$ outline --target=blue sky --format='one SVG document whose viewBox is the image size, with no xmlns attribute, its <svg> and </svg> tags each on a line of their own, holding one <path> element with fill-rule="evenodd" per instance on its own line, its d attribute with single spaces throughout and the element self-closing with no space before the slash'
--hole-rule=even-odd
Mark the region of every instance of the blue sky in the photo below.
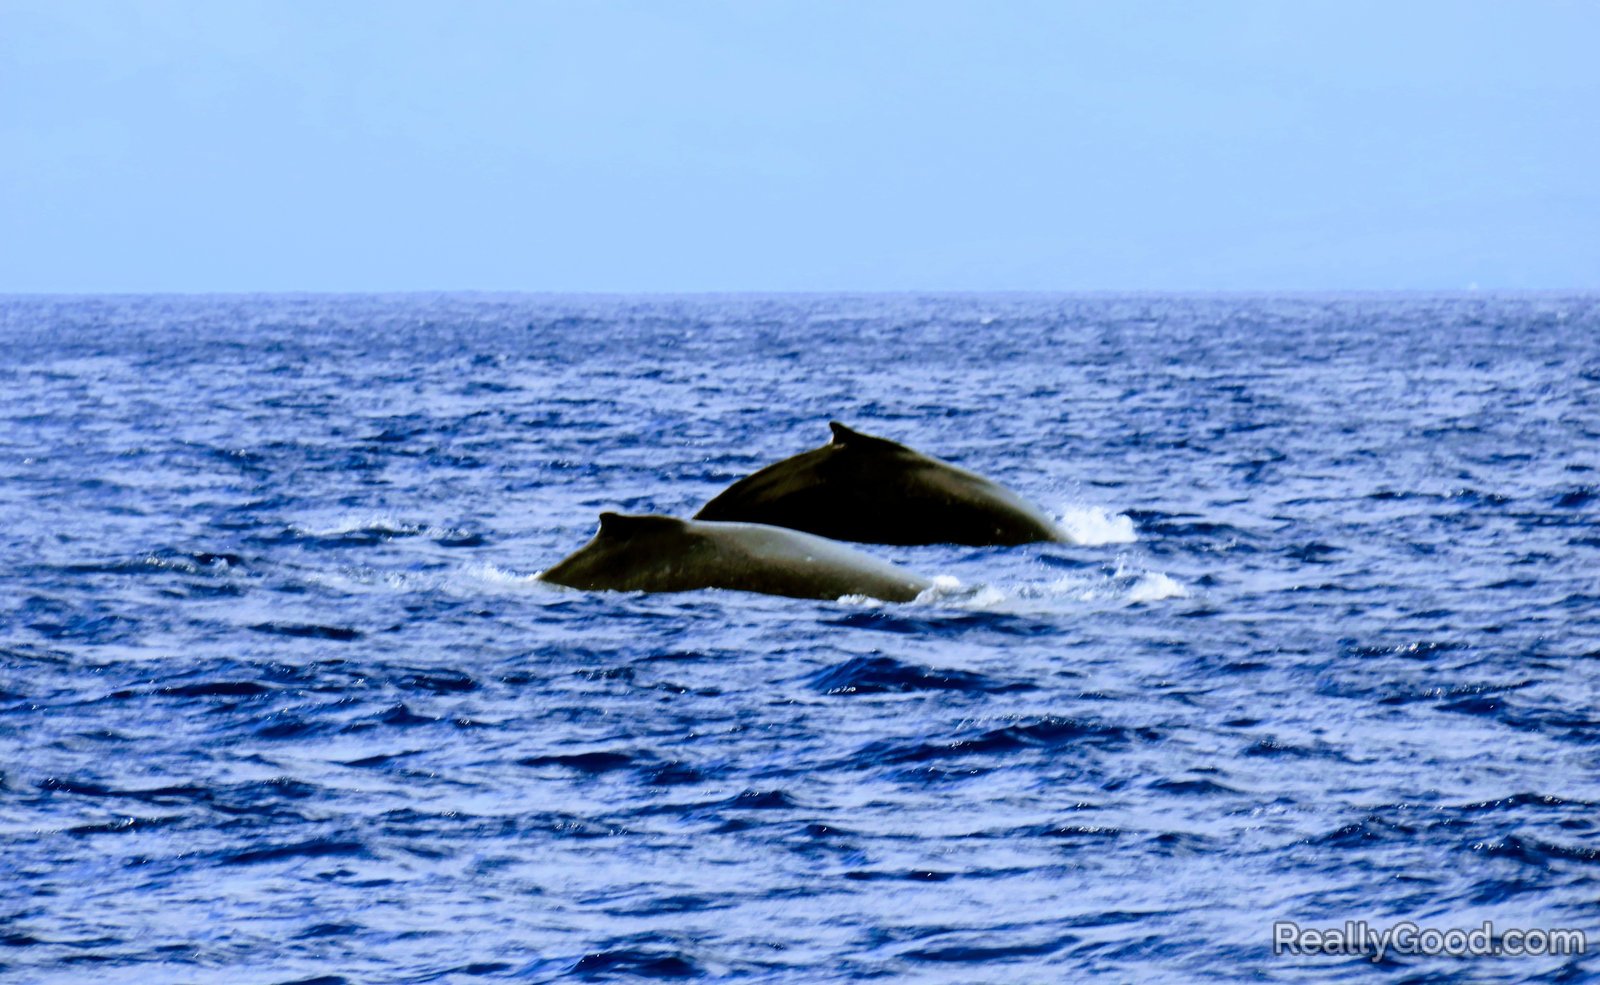
<svg viewBox="0 0 1600 985">
<path fill-rule="evenodd" d="M 0 291 L 513 290 L 594 291 L 850 290 L 1600 289 L 1600 4 L 1585 2 L 1234 2 L 1196 3 L 936 2 L 333 2 L 0 0 Z"/>
</svg>

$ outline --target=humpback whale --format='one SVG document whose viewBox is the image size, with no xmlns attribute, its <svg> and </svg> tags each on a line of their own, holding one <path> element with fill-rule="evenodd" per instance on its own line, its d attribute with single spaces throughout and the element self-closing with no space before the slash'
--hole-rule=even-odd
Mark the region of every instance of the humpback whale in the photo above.
<svg viewBox="0 0 1600 985">
<path fill-rule="evenodd" d="M 766 467 L 731 485 L 695 514 L 698 520 L 754 522 L 790 528 L 840 540 L 899 545 L 947 543 L 981 546 L 1069 540 L 1047 516 L 1009 490 L 989 480 L 887 439 L 854 431 L 838 422 L 830 422 L 832 442 Z"/>
<path fill-rule="evenodd" d="M 803 598 L 836 599 L 848 595 L 863 595 L 887 601 L 911 601 L 932 583 L 906 570 L 842 544 L 784 527 L 734 522 L 702 522 L 655 515 L 627 515 L 600 513 L 599 529 L 590 542 L 539 576 L 543 581 L 584 590 L 671 592 L 716 588 Z"/>
</svg>

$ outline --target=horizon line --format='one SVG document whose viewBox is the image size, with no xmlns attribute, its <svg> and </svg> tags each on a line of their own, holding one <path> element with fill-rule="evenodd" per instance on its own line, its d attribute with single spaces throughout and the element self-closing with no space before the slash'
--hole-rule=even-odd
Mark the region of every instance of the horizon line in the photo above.
<svg viewBox="0 0 1600 985">
<path fill-rule="evenodd" d="M 0 299 L 87 298 L 158 298 L 359 297 L 420 296 L 547 297 L 874 297 L 969 297 L 992 296 L 1069 297 L 1259 297 L 1394 296 L 1563 296 L 1600 294 L 1600 286 L 1573 287 L 1504 288 L 1471 286 L 1467 287 L 1349 288 L 973 288 L 639 289 L 467 288 L 210 289 L 96 290 L 0 290 Z"/>
</svg>

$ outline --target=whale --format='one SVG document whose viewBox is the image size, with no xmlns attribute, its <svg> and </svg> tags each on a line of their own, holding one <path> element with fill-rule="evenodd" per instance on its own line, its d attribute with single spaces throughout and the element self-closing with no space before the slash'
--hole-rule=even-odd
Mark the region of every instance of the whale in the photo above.
<svg viewBox="0 0 1600 985">
<path fill-rule="evenodd" d="M 830 443 L 768 466 L 732 484 L 695 514 L 696 520 L 761 523 L 790 528 L 838 540 L 894 545 L 955 544 L 978 546 L 1009 546 L 1040 541 L 1071 542 L 1044 512 L 997 483 L 886 438 L 857 432 L 834 420 Z"/>
<path fill-rule="evenodd" d="M 707 589 L 722 589 L 812 599 L 836 600 L 845 596 L 864 596 L 890 602 L 911 601 L 933 584 L 928 579 L 846 545 L 796 530 L 763 524 L 687 520 L 661 515 L 627 515 L 601 512 L 598 530 L 587 544 L 538 576 L 541 581 L 588 591 L 680 592 Z"/>
</svg>

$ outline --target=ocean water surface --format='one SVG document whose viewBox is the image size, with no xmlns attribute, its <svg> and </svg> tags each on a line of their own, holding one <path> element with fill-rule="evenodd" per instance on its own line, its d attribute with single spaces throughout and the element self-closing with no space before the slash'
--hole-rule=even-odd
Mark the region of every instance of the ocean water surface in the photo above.
<svg viewBox="0 0 1600 985">
<path fill-rule="evenodd" d="M 1600 957 L 1273 954 L 1273 924 L 1586 929 L 1600 949 L 1600 296 L 1229 297 L 869 296 L 590 297 L 402 296 L 0 298 L 0 979 L 7 982 L 948 981 L 1586 981 L 1600 976 Z M 591 535 L 600 510 L 688 515 L 740 475 L 826 441 L 829 419 L 898 440 L 1003 482 L 1057 517 L 1078 544 L 866 549 L 940 580 L 917 603 L 815 602 L 737 593 L 581 594 L 534 580 Z"/>
</svg>

